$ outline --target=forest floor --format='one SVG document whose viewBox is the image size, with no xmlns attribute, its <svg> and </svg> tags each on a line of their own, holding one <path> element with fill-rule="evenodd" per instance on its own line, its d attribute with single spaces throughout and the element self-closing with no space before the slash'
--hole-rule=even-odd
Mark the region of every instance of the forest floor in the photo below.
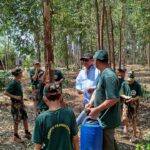
<svg viewBox="0 0 150 150">
<path fill-rule="evenodd" d="M 10 112 L 10 101 L 7 97 L 3 96 L 2 91 L 0 94 L 0 150 L 29 150 L 33 149 L 33 143 L 24 138 L 24 144 L 20 144 L 13 142 L 13 135 L 12 118 Z M 138 133 L 139 139 L 138 144 L 142 144 L 150 142 L 150 130 L 150 96 L 149 94 L 146 98 L 141 100 L 137 119 L 138 119 L 137 125 L 138 127 Z M 83 96 L 77 94 L 76 90 L 75 89 L 75 79 L 78 73 L 79 72 L 68 71 L 66 72 L 65 73 L 65 77 L 68 82 L 67 83 L 63 89 L 64 99 L 70 107 L 72 107 L 76 115 L 76 116 L 81 112 L 83 108 L 82 104 Z M 149 91 L 150 94 L 150 70 L 145 67 L 141 66 L 135 66 L 131 65 L 133 66 L 127 66 L 128 69 L 134 69 L 138 80 L 139 80 L 143 87 L 145 87 L 147 91 Z M 131 143 L 128 138 L 124 138 L 122 135 L 122 129 L 123 128 L 119 127 L 116 129 L 115 136 L 120 150 L 134 150 L 137 145 L 137 143 Z M 33 102 L 34 101 L 30 100 L 29 94 L 27 88 L 29 79 L 25 79 L 24 81 L 26 82 L 25 87 L 25 104 L 27 108 L 28 115 L 29 121 L 29 125 L 30 131 L 32 131 L 34 126 L 34 122 L 35 118 L 33 112 Z M 23 126 L 21 122 L 19 128 L 19 133 L 22 138 L 23 138 L 24 134 Z M 132 133 L 132 128 L 129 128 L 130 137 Z M 146 148 L 144 149 L 143 147 L 143 150 L 150 150 Z"/>
</svg>

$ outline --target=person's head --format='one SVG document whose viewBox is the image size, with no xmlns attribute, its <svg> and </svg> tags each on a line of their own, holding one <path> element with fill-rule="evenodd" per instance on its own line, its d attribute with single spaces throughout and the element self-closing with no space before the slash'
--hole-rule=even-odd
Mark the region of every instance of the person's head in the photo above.
<svg viewBox="0 0 150 150">
<path fill-rule="evenodd" d="M 34 60 L 33 62 L 33 66 L 36 70 L 36 68 L 40 68 L 40 62 L 36 60 Z"/>
<path fill-rule="evenodd" d="M 133 83 L 135 79 L 134 80 L 135 74 L 134 76 L 134 71 L 130 71 L 128 72 L 128 76 L 127 80 L 129 84 L 132 84 Z"/>
<path fill-rule="evenodd" d="M 105 50 L 99 50 L 97 51 L 96 51 L 94 56 L 95 62 L 96 67 L 101 70 L 103 68 L 106 66 L 108 66 L 108 52 Z"/>
<path fill-rule="evenodd" d="M 21 79 L 22 77 L 22 72 L 23 72 L 21 68 L 17 67 L 16 68 L 11 71 L 13 72 L 11 72 L 14 77 L 18 79 Z"/>
<path fill-rule="evenodd" d="M 125 78 L 126 68 L 124 67 L 120 67 L 117 69 L 117 73 L 118 77 L 122 78 L 123 80 Z"/>
<path fill-rule="evenodd" d="M 90 53 L 86 53 L 79 59 L 81 60 L 83 65 L 88 69 L 90 68 L 90 67 L 93 63 L 93 55 Z"/>
<path fill-rule="evenodd" d="M 61 99 L 61 95 L 62 95 L 58 88 L 57 89 L 55 85 L 46 85 L 44 89 L 44 99 L 45 101 L 50 102 L 59 101 Z"/>
</svg>

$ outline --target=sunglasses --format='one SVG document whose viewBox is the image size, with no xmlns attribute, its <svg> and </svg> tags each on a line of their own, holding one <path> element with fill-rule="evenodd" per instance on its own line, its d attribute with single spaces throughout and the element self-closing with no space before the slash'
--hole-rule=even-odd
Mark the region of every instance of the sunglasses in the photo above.
<svg viewBox="0 0 150 150">
<path fill-rule="evenodd" d="M 81 61 L 86 62 L 90 61 L 88 60 L 90 59 L 84 59 Z"/>
</svg>

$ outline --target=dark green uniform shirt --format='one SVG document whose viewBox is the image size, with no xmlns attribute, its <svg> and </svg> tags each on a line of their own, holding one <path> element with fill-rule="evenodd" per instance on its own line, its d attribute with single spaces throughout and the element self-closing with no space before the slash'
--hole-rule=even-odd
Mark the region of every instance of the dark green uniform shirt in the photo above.
<svg viewBox="0 0 150 150">
<path fill-rule="evenodd" d="M 39 79 L 38 88 L 38 102 L 37 109 L 39 110 L 43 110 L 41 109 L 47 110 L 48 108 L 48 107 L 43 100 L 43 91 L 45 84 L 40 80 Z"/>
<path fill-rule="evenodd" d="M 30 77 L 32 85 L 33 86 L 37 86 L 38 82 L 39 82 L 39 78 L 37 76 L 37 80 L 34 81 L 32 78 L 33 77 L 35 73 L 35 69 L 34 68 L 30 70 Z M 41 69 L 39 69 L 38 74 L 42 73 L 44 71 Z"/>
<path fill-rule="evenodd" d="M 22 100 L 23 100 L 23 94 L 22 89 L 21 82 L 16 80 L 12 80 L 8 85 L 7 89 L 6 87 L 6 92 L 7 92 L 13 95 L 20 96 L 22 97 Z M 22 101 L 21 101 L 19 101 L 13 98 L 11 98 L 12 104 L 15 103 L 22 103 Z"/>
<path fill-rule="evenodd" d="M 38 116 L 35 122 L 35 126 L 33 135 L 33 139 L 32 137 L 34 143 L 43 145 L 44 146 L 43 149 L 46 150 L 73 150 L 73 147 L 72 142 L 73 136 L 77 135 L 78 130 L 74 113 L 73 112 L 70 108 L 64 107 L 61 108 L 55 111 L 49 111 L 49 110 L 42 113 Z"/>
<path fill-rule="evenodd" d="M 142 96 L 142 93 L 140 84 L 136 81 L 135 81 L 131 84 L 127 84 L 129 83 L 125 81 L 125 83 L 124 81 L 121 87 L 121 92 L 120 90 L 121 96 L 123 94 L 127 96 L 132 96 L 133 98 L 137 96 Z"/>
<path fill-rule="evenodd" d="M 119 98 L 119 82 L 118 78 L 112 69 L 108 68 L 102 72 L 102 73 L 97 86 L 95 98 L 94 105 L 94 107 L 96 107 L 103 103 L 106 100 Z M 103 110 L 100 114 L 99 118 L 100 118 L 105 129 L 106 128 L 114 128 L 120 125 L 120 104 L 118 101 L 118 103 L 111 107 L 103 117 L 103 115 L 106 111 L 107 110 Z"/>
</svg>

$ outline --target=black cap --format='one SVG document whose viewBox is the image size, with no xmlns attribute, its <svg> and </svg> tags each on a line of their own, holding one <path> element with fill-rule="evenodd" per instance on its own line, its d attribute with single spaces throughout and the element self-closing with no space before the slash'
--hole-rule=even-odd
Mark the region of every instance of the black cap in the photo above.
<svg viewBox="0 0 150 150">
<path fill-rule="evenodd" d="M 93 59 L 93 55 L 90 53 L 85 53 L 80 59 L 80 60 L 87 59 Z"/>
<path fill-rule="evenodd" d="M 122 66 L 123 67 L 119 67 L 117 70 L 120 72 L 126 73 L 124 72 L 126 72 L 126 68 Z"/>
</svg>

